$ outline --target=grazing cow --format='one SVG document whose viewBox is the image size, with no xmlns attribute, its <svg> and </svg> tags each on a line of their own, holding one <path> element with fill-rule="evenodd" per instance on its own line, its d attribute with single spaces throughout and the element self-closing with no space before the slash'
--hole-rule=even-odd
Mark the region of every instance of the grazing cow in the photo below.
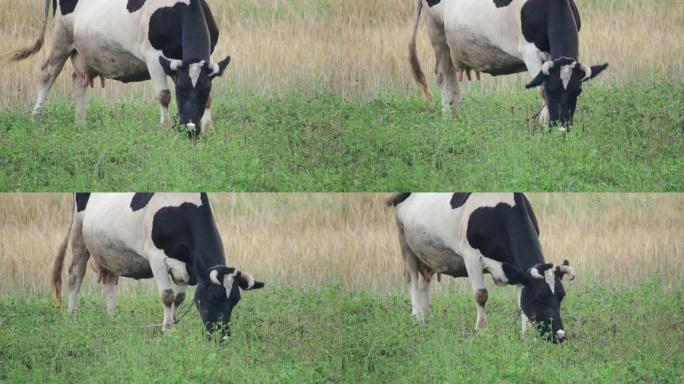
<svg viewBox="0 0 684 384">
<path fill-rule="evenodd" d="M 108 311 L 114 314 L 116 303 L 116 287 L 119 276 L 141 279 L 154 277 L 164 308 L 163 330 L 168 330 L 174 325 L 176 308 L 184 301 L 187 285 L 197 285 L 194 300 L 202 320 L 210 333 L 220 329 L 223 340 L 229 336 L 229 324 L 232 312 L 241 297 L 240 291 L 262 288 L 264 283 L 255 281 L 249 274 L 227 266 L 222 243 L 206 194 L 183 194 L 121 193 L 102 194 L 76 193 L 74 211 L 68 231 L 59 249 L 52 272 L 53 286 L 56 299 L 61 302 L 61 276 L 67 245 L 71 237 L 72 243 L 73 259 L 69 268 L 68 288 L 69 292 L 68 310 L 76 312 L 76 301 L 89 258 L 93 259 L 103 290 Z"/>
<path fill-rule="evenodd" d="M 417 0 L 417 11 L 412 38 L 409 47 L 409 56 L 413 75 L 427 100 L 431 100 L 431 95 L 416 54 L 416 37 L 422 8 L 427 6 L 427 22 L 429 35 L 436 57 L 437 80 L 442 92 L 442 107 L 444 111 L 455 110 L 463 103 L 455 69 L 468 71 L 472 69 L 496 76 L 528 71 L 532 79 L 526 88 L 541 87 L 544 106 L 539 120 L 550 126 L 559 123 L 561 131 L 566 131 L 572 123 L 578 97 L 581 92 L 581 83 L 598 76 L 608 65 L 589 66 L 579 63 L 579 39 L 578 34 L 581 24 L 579 13 L 573 0 Z"/>
<path fill-rule="evenodd" d="M 74 69 L 73 77 L 76 96 L 76 121 L 84 121 L 87 101 L 86 91 L 88 86 L 93 86 L 93 79 L 99 76 L 103 87 L 106 77 L 128 83 L 152 79 L 161 108 L 161 125 L 167 124 L 169 120 L 168 108 L 171 98 L 165 76 L 170 76 L 175 82 L 180 121 L 188 130 L 191 135 L 197 134 L 203 130 L 212 131 L 210 91 L 213 77 L 221 76 L 230 61 L 230 56 L 218 63 L 211 60 L 211 55 L 217 42 L 219 33 L 211 12 L 205 0 L 110 0 L 105 2 L 97 0 L 53 0 L 54 20 L 53 44 L 48 58 L 42 68 L 42 75 L 36 104 L 32 113 L 38 113 L 46 99 L 49 90 L 67 59 L 71 58 Z M 41 35 L 33 45 L 13 52 L 9 57 L 10 61 L 22 60 L 39 51 L 42 46 L 49 14 L 50 0 L 45 0 L 45 10 Z"/>
<path fill-rule="evenodd" d="M 486 328 L 485 304 L 489 295 L 484 283 L 484 272 L 491 274 L 497 285 L 517 285 L 523 332 L 532 321 L 541 333 L 558 343 L 565 339 L 565 333 L 560 313 L 560 306 L 565 294 L 561 280 L 566 273 L 574 280 L 575 273 L 566 260 L 562 265 L 545 263 L 538 236 L 539 232 L 536 219 L 529 202 L 523 194 L 517 193 L 500 194 L 438 193 L 421 194 L 405 193 L 392 195 L 386 203 L 395 207 L 401 251 L 405 264 L 405 275 L 409 286 L 412 304 L 412 313 L 418 322 L 424 321 L 429 305 L 432 278 L 435 273 L 469 278 L 478 307 L 476 329 Z"/>
</svg>

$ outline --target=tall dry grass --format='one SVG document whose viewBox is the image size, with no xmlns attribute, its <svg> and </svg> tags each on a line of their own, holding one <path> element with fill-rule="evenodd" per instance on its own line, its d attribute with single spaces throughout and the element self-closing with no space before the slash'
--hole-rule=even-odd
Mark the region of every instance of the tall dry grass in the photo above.
<svg viewBox="0 0 684 384">
<path fill-rule="evenodd" d="M 272 286 L 303 286 L 316 287 L 333 283 L 341 284 L 348 289 L 387 292 L 403 287 L 403 266 L 397 242 L 392 210 L 385 208 L 381 194 L 212 194 L 210 198 L 230 264 L 249 271 Z M 531 194 L 530 198 L 540 222 L 542 244 L 547 260 L 557 262 L 569 259 L 578 272 L 577 285 L 599 284 L 625 286 L 652 279 L 659 279 L 665 284 L 681 284 L 684 273 L 684 194 Z M 49 267 L 68 224 L 72 203 L 70 194 L 1 194 L 0 199 L 0 296 L 14 293 L 49 292 Z M 438 289 L 467 289 L 467 280 L 445 278 Z M 144 283 L 122 278 L 123 290 L 135 288 L 147 289 L 153 286 L 150 279 Z M 90 270 L 84 286 L 93 287 L 96 281 Z"/>
<path fill-rule="evenodd" d="M 367 96 L 387 91 L 416 92 L 406 65 L 407 45 L 410 36 L 414 0 L 232 0 L 226 1 L 208 0 L 221 28 L 221 37 L 217 50 L 219 56 L 230 54 L 233 58 L 229 70 L 217 88 L 219 92 L 237 89 L 241 91 L 269 94 L 291 90 L 330 89 L 347 96 L 358 95 Z M 584 62 L 591 63 L 611 62 L 610 70 L 601 77 L 601 81 L 612 82 L 658 79 L 681 81 L 684 68 L 684 3 L 680 0 L 577 0 L 584 21 L 581 36 L 581 54 Z M 5 52 L 33 42 L 41 24 L 42 0 L 0 0 L 0 52 Z M 47 57 L 48 49 L 44 48 L 39 54 L 24 62 L 0 67 L 0 109 L 19 106 L 28 109 L 35 96 L 40 65 Z M 123 86 L 110 82 L 106 91 L 98 90 L 91 94 L 101 98 L 138 98 L 141 94 L 151 99 L 153 91 L 150 83 Z M 480 91 L 487 92 L 503 87 L 519 89 L 524 75 L 502 78 L 484 77 Z M 434 60 L 425 29 L 420 33 L 419 54 L 425 69 L 434 68 Z M 52 95 L 58 97 L 70 94 L 70 68 L 68 64 L 56 84 Z M 428 70 L 430 84 L 434 85 L 434 75 Z"/>
</svg>

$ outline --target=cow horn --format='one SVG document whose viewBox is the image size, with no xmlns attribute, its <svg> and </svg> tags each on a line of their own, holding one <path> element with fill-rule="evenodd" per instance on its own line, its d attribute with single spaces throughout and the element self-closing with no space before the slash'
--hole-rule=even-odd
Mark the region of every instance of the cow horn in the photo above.
<svg viewBox="0 0 684 384">
<path fill-rule="evenodd" d="M 209 67 L 212 71 L 210 74 L 210 76 L 218 75 L 220 71 L 220 69 L 219 65 L 215 62 L 211 61 L 213 62 L 210 62 Z"/>
<path fill-rule="evenodd" d="M 530 270 L 530 273 L 533 278 L 538 279 L 544 279 L 544 276 L 540 274 L 538 269 L 536 267 L 532 267 Z"/>
<path fill-rule="evenodd" d="M 179 68 L 183 66 L 183 62 L 182 60 L 172 59 L 174 60 L 170 60 L 170 62 L 169 66 L 173 71 L 177 71 L 178 69 Z"/>
<path fill-rule="evenodd" d="M 549 75 L 551 69 L 554 67 L 555 63 L 552 61 L 547 61 L 543 63 L 542 67 L 542 71 L 545 75 Z"/>
<path fill-rule="evenodd" d="M 244 272 L 240 272 L 240 277 L 241 282 L 240 287 L 247 290 L 250 289 L 255 286 L 255 281 L 253 277 L 248 273 Z"/>
<path fill-rule="evenodd" d="M 562 266 L 557 266 L 557 270 L 562 274 L 568 274 L 570 280 L 574 280 L 576 275 L 576 274 L 573 268 L 568 265 L 560 265 Z"/>
<path fill-rule="evenodd" d="M 212 270 L 209 275 L 210 276 L 210 280 L 215 284 L 220 286 L 221 285 L 222 285 L 218 278 L 218 271 L 216 270 Z"/>
<path fill-rule="evenodd" d="M 585 74 L 581 81 L 585 81 L 591 78 L 592 76 L 592 72 L 591 67 L 580 63 L 579 68 Z"/>
</svg>

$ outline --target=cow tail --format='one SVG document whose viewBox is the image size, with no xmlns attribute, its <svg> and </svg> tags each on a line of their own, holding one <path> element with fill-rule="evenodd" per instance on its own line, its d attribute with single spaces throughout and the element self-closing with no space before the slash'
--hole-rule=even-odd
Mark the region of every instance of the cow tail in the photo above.
<svg viewBox="0 0 684 384">
<path fill-rule="evenodd" d="M 70 223 L 67 231 L 62 242 L 59 247 L 54 262 L 52 270 L 52 281 L 53 291 L 57 304 L 61 306 L 62 298 L 61 290 L 62 282 L 62 271 L 67 248 L 71 236 L 71 232 L 76 215 L 75 200 L 74 198 L 74 206 Z"/>
<path fill-rule="evenodd" d="M 419 27 L 422 9 L 422 0 L 416 0 L 416 14 L 411 40 L 408 46 L 409 52 L 409 60 L 411 67 L 411 71 L 414 79 L 419 86 L 426 101 L 431 102 L 432 100 L 432 95 L 426 81 L 425 76 L 422 70 L 418 59 L 416 47 L 417 34 Z"/>
<path fill-rule="evenodd" d="M 14 62 L 23 60 L 29 57 L 39 51 L 43 46 L 46 29 L 49 16 L 50 4 L 51 0 L 45 0 L 44 15 L 42 27 L 41 32 L 39 36 L 33 45 L 16 50 L 8 54 L 6 60 L 10 62 Z"/>
</svg>

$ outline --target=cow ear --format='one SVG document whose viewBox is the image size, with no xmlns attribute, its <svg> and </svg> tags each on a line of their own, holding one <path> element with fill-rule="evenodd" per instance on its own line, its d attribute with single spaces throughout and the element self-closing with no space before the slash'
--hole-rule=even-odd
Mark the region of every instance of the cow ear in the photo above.
<svg viewBox="0 0 684 384">
<path fill-rule="evenodd" d="M 502 268 L 504 272 L 508 281 L 507 284 L 512 285 L 516 285 L 521 284 L 526 285 L 529 280 L 527 274 L 521 271 L 516 267 L 509 263 L 503 263 Z"/>
<path fill-rule="evenodd" d="M 174 60 L 176 59 L 170 60 L 168 59 L 163 56 L 159 56 L 159 61 L 164 71 L 168 76 L 174 77 L 176 76 L 176 72 L 178 68 L 182 67 L 183 63 L 181 60 Z"/>
<path fill-rule="evenodd" d="M 582 81 L 587 81 L 592 79 L 596 77 L 597 76 L 608 67 L 608 63 L 607 63 L 599 65 L 593 66 L 590 67 L 590 75 L 583 78 Z"/>
<path fill-rule="evenodd" d="M 245 272 L 238 272 L 238 283 L 240 288 L 244 290 L 251 290 L 263 288 L 266 285 L 262 282 L 255 281 L 253 277 L 249 274 Z"/>
<path fill-rule="evenodd" d="M 548 79 L 548 75 L 546 74 L 542 71 L 540 71 L 531 82 L 526 85 L 527 90 L 528 89 L 537 87 L 541 85 Z"/>
<path fill-rule="evenodd" d="M 209 76 L 211 78 L 222 76 L 223 73 L 227 67 L 231 60 L 230 56 L 228 56 L 223 60 L 218 63 L 219 64 L 213 63 L 209 66 L 212 70 L 212 71 Z"/>
</svg>

